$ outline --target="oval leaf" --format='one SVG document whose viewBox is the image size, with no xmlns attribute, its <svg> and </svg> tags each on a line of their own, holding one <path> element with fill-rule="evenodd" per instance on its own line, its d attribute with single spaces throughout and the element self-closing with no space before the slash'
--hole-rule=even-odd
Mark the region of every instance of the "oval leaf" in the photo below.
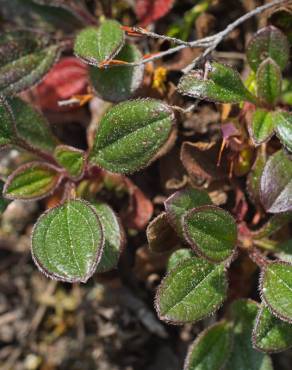
<svg viewBox="0 0 292 370">
<path fill-rule="evenodd" d="M 279 213 L 292 210 L 292 162 L 281 149 L 270 157 L 265 166 L 261 179 L 261 201 L 267 212 L 275 213 Z"/>
<path fill-rule="evenodd" d="M 251 139 L 252 137 L 253 142 L 255 145 L 259 145 L 269 140 L 273 134 L 275 125 L 274 126 L 273 113 L 263 109 L 256 109 L 252 114 L 250 122 L 248 125 L 248 129 Z"/>
<path fill-rule="evenodd" d="M 274 315 L 281 319 L 290 323 L 292 323 L 292 264 L 286 262 L 280 261 L 275 261 L 268 264 L 263 270 L 261 276 L 261 284 L 260 291 L 261 289 L 262 298 Z"/>
<path fill-rule="evenodd" d="M 292 151 L 292 114 L 288 112 L 280 111 L 278 112 L 274 112 L 273 116 L 275 124 L 276 130 L 276 134 L 279 139 L 285 147 L 286 148 L 290 151 Z"/>
<path fill-rule="evenodd" d="M 148 242 L 150 250 L 155 253 L 163 253 L 171 251 L 175 247 L 179 244 L 179 239 L 178 239 L 174 230 L 169 223 L 165 211 L 151 221 L 148 226 L 146 232 Z"/>
<path fill-rule="evenodd" d="M 267 57 L 260 65 L 257 71 L 257 94 L 260 99 L 264 102 L 272 105 L 275 104 L 281 93 L 282 79 L 281 71 L 279 66 L 275 63 L 273 59 Z"/>
<path fill-rule="evenodd" d="M 104 239 L 101 224 L 97 215 L 92 207 L 84 201 L 78 200 L 71 200 L 44 213 L 38 220 L 33 230 L 32 237 L 32 253 L 34 261 L 40 270 L 46 275 L 51 278 L 67 282 L 85 282 L 92 276 L 101 257 L 104 243 Z"/>
<path fill-rule="evenodd" d="M 233 349 L 225 370 L 273 370 L 271 359 L 268 355 L 256 351 L 252 346 L 251 335 L 258 308 L 256 302 L 241 299 L 233 303 L 231 307 L 231 314 L 234 321 Z"/>
<path fill-rule="evenodd" d="M 164 203 L 166 212 L 170 223 L 181 237 L 184 237 L 183 230 L 183 223 L 182 218 L 185 213 L 189 210 L 200 206 L 212 204 L 212 202 L 207 192 L 205 191 L 199 190 L 192 188 L 187 188 L 176 192 L 169 197 Z"/>
<path fill-rule="evenodd" d="M 25 102 L 20 99 L 15 97 L 7 100 L 10 106 L 13 113 L 14 120 L 14 124 L 17 136 L 22 140 L 26 142 L 31 148 L 40 150 L 48 152 L 52 152 L 57 145 L 58 141 L 53 135 L 49 127 L 49 124 L 45 117 L 31 106 Z"/>
<path fill-rule="evenodd" d="M 258 150 L 255 162 L 254 163 L 251 170 L 248 175 L 247 180 L 247 187 L 248 195 L 255 205 L 256 204 L 260 203 L 260 182 L 263 170 L 266 163 L 266 155 L 262 150 Z"/>
<path fill-rule="evenodd" d="M 184 365 L 184 370 L 220 370 L 222 369 L 230 354 L 232 347 L 232 336 L 231 327 L 229 323 L 222 321 L 208 328 L 201 333 L 190 347 Z"/>
<path fill-rule="evenodd" d="M 262 227 L 255 231 L 251 232 L 253 240 L 258 240 L 269 237 L 278 231 L 284 226 L 288 224 L 292 221 L 292 213 L 290 212 L 286 212 L 278 214 L 272 216 Z"/>
<path fill-rule="evenodd" d="M 251 94 L 245 87 L 238 72 L 228 66 L 215 62 L 206 66 L 207 72 L 207 78 L 204 72 L 200 70 L 190 72 L 190 73 L 183 76 L 180 81 L 178 86 L 178 90 L 181 94 L 204 100 L 226 103 L 238 103 L 242 101 L 247 101 L 254 102 L 255 98 Z"/>
<path fill-rule="evenodd" d="M 288 40 L 284 34 L 277 28 L 272 26 L 268 26 L 258 31 L 253 37 L 250 41 L 247 48 L 247 56 L 248 62 L 252 69 L 256 71 L 261 63 L 268 58 L 272 59 L 277 63 L 282 71 L 285 67 L 289 58 L 289 45 Z"/>
<path fill-rule="evenodd" d="M 89 159 L 91 163 L 113 172 L 122 173 L 132 173 L 146 166 L 158 157 L 163 146 L 169 139 L 174 121 L 174 113 L 168 106 L 158 100 L 150 99 L 144 100 L 140 100 L 128 101 L 117 105 L 110 109 L 103 117 L 97 129 L 93 148 L 90 154 Z"/>
<path fill-rule="evenodd" d="M 117 55 L 123 46 L 124 42 L 124 33 L 119 22 L 112 20 L 107 20 L 102 23 L 100 27 L 89 27 L 83 30 L 78 34 L 76 38 L 74 47 L 74 51 L 76 55 L 87 63 L 93 65 L 98 66 L 102 62 L 112 59 L 116 55 Z"/>
<path fill-rule="evenodd" d="M 213 262 L 222 262 L 231 256 L 234 250 L 237 240 L 237 227 L 234 219 L 227 211 L 215 206 L 204 206 L 192 209 L 183 217 L 183 225 L 185 238 L 196 252 L 203 257 Z"/>
<path fill-rule="evenodd" d="M 81 150 L 76 149 L 76 148 L 64 145 L 58 145 L 55 150 L 54 155 L 58 163 L 68 171 L 69 175 L 73 178 L 79 178 L 82 174 L 84 170 L 85 160 L 85 153 Z"/>
<path fill-rule="evenodd" d="M 101 223 L 103 231 L 105 241 L 103 253 L 101 259 L 96 268 L 96 272 L 106 272 L 115 269 L 117 266 L 119 258 L 125 243 L 125 234 L 119 220 L 112 209 L 108 205 L 103 203 L 93 205 Z"/>
<path fill-rule="evenodd" d="M 13 116 L 11 110 L 11 109 L 7 102 L 4 98 L 0 96 L 0 123 L 1 121 L 0 128 L 0 147 L 4 147 L 13 143 L 15 134 L 14 127 L 14 123 Z"/>
<path fill-rule="evenodd" d="M 107 101 L 114 102 L 120 102 L 130 98 L 139 87 L 143 79 L 144 69 L 144 64 L 139 66 L 132 67 L 125 66 L 103 69 L 95 67 L 90 67 L 90 78 L 94 89 L 98 96 Z M 115 59 L 131 63 L 139 61 L 142 57 L 141 53 L 135 45 L 126 44 Z"/>
<path fill-rule="evenodd" d="M 180 248 L 173 252 L 169 258 L 167 265 L 167 270 L 168 272 L 173 269 L 175 268 L 184 260 L 192 258 L 196 258 L 195 253 L 190 249 L 184 248 Z"/>
<path fill-rule="evenodd" d="M 260 351 L 267 352 L 280 352 L 286 350 L 292 346 L 292 325 L 279 319 L 270 313 L 269 309 L 263 305 L 262 306 L 258 313 L 256 320 L 256 324 L 254 328 L 252 336 L 253 344 L 256 349 Z"/>
<path fill-rule="evenodd" d="M 189 322 L 195 322 L 214 313 L 220 306 L 226 297 L 227 283 L 225 271 L 223 265 L 213 265 L 206 261 L 194 257 L 184 261 L 176 268 L 170 271 L 168 275 L 164 278 L 157 292 L 156 299 L 156 309 L 161 320 L 175 324 L 181 324 Z"/>
<path fill-rule="evenodd" d="M 60 47 L 57 45 L 53 45 L 42 49 L 38 48 L 32 51 L 31 48 L 26 49 L 23 47 L 26 51 L 22 50 L 22 52 L 15 52 L 14 59 L 11 61 L 11 54 L 7 60 L 4 57 L 5 64 L 1 63 L 0 68 L 0 94 L 7 95 L 15 94 L 24 90 L 25 90 L 39 82 L 54 64 L 58 58 L 60 53 Z M 14 41 L 10 40 L 7 44 L 3 45 L 0 41 L 0 54 L 4 49 L 4 54 L 10 43 Z"/>
<path fill-rule="evenodd" d="M 5 184 L 3 192 L 4 196 L 8 199 L 17 199 L 26 200 L 41 199 L 51 194 L 59 185 L 63 177 L 56 167 L 51 165 L 39 162 L 32 162 L 21 166 L 9 176 Z"/>
</svg>

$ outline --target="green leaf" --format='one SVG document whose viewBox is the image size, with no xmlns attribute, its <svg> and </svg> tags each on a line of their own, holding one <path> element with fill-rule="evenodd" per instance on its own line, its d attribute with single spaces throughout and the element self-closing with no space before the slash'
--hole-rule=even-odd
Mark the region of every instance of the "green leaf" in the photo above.
<svg viewBox="0 0 292 370">
<path fill-rule="evenodd" d="M 216 62 L 206 65 L 207 71 L 207 77 L 205 78 L 203 71 L 199 70 L 190 72 L 190 73 L 182 77 L 178 86 L 178 91 L 184 95 L 204 100 L 226 103 L 238 103 L 242 101 L 246 101 L 255 102 L 255 98 L 253 96 L 245 87 L 240 77 L 239 73 L 230 67 Z"/>
<path fill-rule="evenodd" d="M 104 100 L 112 102 L 120 102 L 129 99 L 139 87 L 143 79 L 144 71 L 144 65 L 134 66 L 136 67 L 125 66 L 103 69 L 95 67 L 90 67 L 90 79 L 95 92 Z M 130 63 L 139 61 L 142 57 L 141 53 L 135 45 L 130 44 L 126 44 L 116 57 L 116 59 Z"/>
<path fill-rule="evenodd" d="M 107 20 L 102 23 L 100 27 L 89 27 L 81 31 L 77 36 L 75 41 L 74 50 L 75 54 L 85 62 L 92 65 L 98 66 L 102 62 L 107 61 L 111 59 L 116 56 L 124 45 L 124 32 L 121 27 L 120 23 L 114 20 Z"/>
<path fill-rule="evenodd" d="M 20 139 L 26 142 L 31 148 L 39 150 L 48 152 L 52 152 L 56 146 L 58 142 L 56 138 L 53 135 L 49 127 L 49 123 L 43 115 L 28 104 L 20 99 L 15 97 L 16 98 L 6 99 L 11 108 L 14 117 L 13 121 L 17 135 Z"/>
<path fill-rule="evenodd" d="M 97 214 L 101 223 L 103 231 L 105 241 L 103 253 L 100 261 L 97 266 L 96 273 L 105 272 L 110 271 L 116 268 L 118 263 L 119 258 L 125 244 L 125 234 L 119 220 L 113 210 L 107 204 L 103 203 L 94 204 L 95 211 Z"/>
<path fill-rule="evenodd" d="M 267 57 L 260 65 L 257 71 L 257 96 L 264 102 L 273 105 L 276 103 L 281 94 L 282 78 L 280 67 L 275 63 L 273 59 Z"/>
<path fill-rule="evenodd" d="M 286 241 L 277 246 L 277 253 L 274 254 L 281 260 L 292 263 L 292 239 L 290 239 Z"/>
<path fill-rule="evenodd" d="M 174 230 L 169 223 L 165 212 L 160 214 L 149 223 L 146 232 L 149 247 L 152 252 L 157 253 L 163 253 L 171 251 L 175 247 L 179 244 L 179 240 Z"/>
<path fill-rule="evenodd" d="M 292 323 L 292 264 L 287 262 L 279 261 L 273 261 L 266 266 L 262 271 L 261 276 L 261 284 L 260 291 L 261 289 L 262 298 L 274 315 L 283 320 Z"/>
<path fill-rule="evenodd" d="M 281 149 L 270 157 L 265 166 L 261 179 L 261 201 L 267 212 L 275 213 L 279 213 L 292 210 L 292 162 L 286 154 Z"/>
<path fill-rule="evenodd" d="M 266 153 L 260 149 L 259 149 L 257 153 L 256 159 L 253 165 L 251 170 L 248 175 L 247 182 L 247 187 L 248 195 L 255 205 L 256 204 L 260 203 L 260 182 L 263 170 L 266 163 Z"/>
<path fill-rule="evenodd" d="M 15 94 L 28 88 L 39 82 L 57 60 L 60 53 L 60 45 L 45 46 L 47 45 L 49 39 L 41 34 L 28 31 L 18 31 L 0 35 L 0 55 L 1 59 L 0 66 L 0 94 L 5 95 Z"/>
<path fill-rule="evenodd" d="M 232 335 L 230 323 L 223 321 L 215 324 L 206 329 L 198 336 L 189 349 L 184 366 L 184 370 L 221 370 L 229 357 L 232 347 Z"/>
<path fill-rule="evenodd" d="M 76 148 L 65 145 L 58 145 L 54 151 L 54 155 L 58 163 L 68 171 L 69 175 L 73 178 L 79 178 L 81 177 L 84 170 L 85 160 L 85 153 L 81 150 L 76 149 Z"/>
<path fill-rule="evenodd" d="M 59 185 L 63 177 L 62 173 L 60 173 L 56 167 L 42 162 L 32 162 L 21 166 L 9 176 L 5 184 L 3 192 L 4 196 L 8 199 L 17 199 L 26 200 L 41 199 L 51 194 Z"/>
<path fill-rule="evenodd" d="M 170 223 L 181 237 L 184 237 L 183 232 L 183 225 L 182 218 L 185 213 L 191 209 L 205 205 L 213 204 L 207 192 L 205 191 L 199 190 L 192 188 L 186 188 L 176 192 L 169 197 L 164 203 L 166 212 Z"/>
<path fill-rule="evenodd" d="M 197 254 L 213 262 L 222 262 L 232 256 L 237 240 L 237 227 L 234 219 L 227 211 L 215 206 L 203 206 L 201 207 L 195 208 L 186 213 L 183 219 L 183 225 L 185 238 Z"/>
<path fill-rule="evenodd" d="M 292 325 L 279 319 L 270 313 L 269 309 L 263 305 L 258 312 L 255 325 L 252 336 L 253 344 L 256 349 L 260 351 L 267 352 L 280 352 L 292 347 Z"/>
<path fill-rule="evenodd" d="M 269 140 L 272 136 L 274 132 L 274 126 L 275 128 L 273 117 L 273 113 L 268 111 L 264 109 L 257 108 L 253 113 L 249 124 L 248 125 L 248 129 L 250 136 L 253 141 L 254 145 L 259 145 Z"/>
<path fill-rule="evenodd" d="M 192 258 L 196 258 L 196 256 L 194 252 L 191 249 L 181 248 L 173 252 L 169 258 L 167 266 L 167 270 L 168 272 L 174 269 L 184 260 Z"/>
<path fill-rule="evenodd" d="M 80 200 L 71 200 L 61 205 L 49 210 L 39 218 L 33 230 L 32 237 L 32 253 L 34 261 L 40 270 L 46 275 L 51 278 L 67 282 L 86 282 L 94 273 L 97 265 L 101 258 L 104 244 L 104 238 L 101 224 L 97 215 L 92 207 L 84 201 Z"/>
<path fill-rule="evenodd" d="M 123 173 L 132 173 L 148 165 L 157 158 L 164 152 L 163 147 L 167 142 L 170 137 L 174 121 L 174 114 L 170 107 L 160 101 L 152 99 L 141 99 L 121 103 L 113 107 L 104 115 L 99 124 L 95 135 L 94 145 L 89 157 L 90 163 L 101 167 L 112 172 Z"/>
<path fill-rule="evenodd" d="M 283 70 L 287 64 L 289 57 L 289 44 L 287 39 L 285 35 L 278 29 L 272 26 L 267 27 L 263 28 L 256 33 L 250 41 L 247 48 L 247 59 L 249 64 L 254 71 L 256 71 L 261 63 L 268 58 L 272 59 L 277 63 L 281 70 Z"/>
<path fill-rule="evenodd" d="M 273 117 L 275 124 L 276 130 L 276 134 L 279 139 L 285 147 L 287 149 L 292 152 L 292 114 L 288 112 L 282 111 L 277 111 L 279 112 L 274 112 Z"/>
<path fill-rule="evenodd" d="M 278 231 L 284 226 L 288 224 L 288 223 L 292 221 L 292 212 L 286 212 L 278 214 L 272 216 L 261 228 L 257 230 L 252 232 L 252 235 L 253 239 L 258 240 L 269 237 Z"/>
<path fill-rule="evenodd" d="M 26 30 L 19 31 L 15 31 L 0 34 L 0 68 L 11 62 L 15 61 L 23 56 L 41 48 L 48 42 L 48 38 L 38 33 Z M 10 46 L 13 44 L 13 47 Z"/>
<path fill-rule="evenodd" d="M 0 214 L 1 214 L 5 211 L 7 207 L 10 203 L 10 200 L 4 199 L 2 193 L 3 195 L 3 189 L 5 184 L 4 182 L 0 180 Z"/>
<path fill-rule="evenodd" d="M 196 258 L 192 258 L 182 262 L 178 267 L 171 271 L 162 281 L 157 292 L 156 299 L 156 309 L 161 320 L 175 324 L 181 324 L 191 322 L 195 322 L 204 318 L 214 313 L 221 305 L 226 297 L 227 281 L 223 264 L 215 265 L 203 260 Z"/>
<path fill-rule="evenodd" d="M 1 121 L 0 128 L 0 147 L 4 147 L 10 145 L 14 142 L 15 130 L 14 131 L 13 116 L 10 107 L 7 102 L 4 98 L 0 96 L 0 123 Z"/>
<path fill-rule="evenodd" d="M 71 13 L 84 22 L 86 18 L 87 19 L 89 23 L 91 21 L 91 17 L 87 10 L 82 1 L 78 0 L 33 0 L 35 3 L 46 6 L 59 7 L 69 11 Z M 82 14 L 82 16 L 79 15 Z"/>
<path fill-rule="evenodd" d="M 273 370 L 271 359 L 268 355 L 259 352 L 253 349 L 251 337 L 252 331 L 258 308 L 257 304 L 250 300 L 238 300 L 232 304 L 231 309 L 234 324 L 233 331 L 233 348 L 228 362 L 226 366 L 225 370 Z"/>
</svg>

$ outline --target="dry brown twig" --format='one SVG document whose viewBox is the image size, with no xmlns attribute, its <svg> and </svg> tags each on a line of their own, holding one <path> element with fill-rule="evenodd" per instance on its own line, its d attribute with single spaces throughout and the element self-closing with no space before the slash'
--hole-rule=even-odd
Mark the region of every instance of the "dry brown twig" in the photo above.
<svg viewBox="0 0 292 370">
<path fill-rule="evenodd" d="M 214 35 L 206 37 L 201 39 L 188 42 L 175 38 L 157 34 L 158 33 L 151 32 L 139 27 L 132 28 L 133 32 L 152 38 L 173 42 L 177 46 L 155 54 L 134 63 L 122 64 L 125 66 L 137 66 L 158 60 L 164 57 L 175 53 L 187 48 L 202 48 L 206 50 L 182 70 L 183 73 L 188 73 L 202 60 L 214 50 L 235 28 L 249 19 L 264 12 L 272 7 L 286 3 L 291 3 L 291 0 L 274 0 L 269 3 L 258 7 L 238 18 L 238 19 L 231 23 L 223 30 Z M 121 66 L 123 65 L 113 65 L 109 67 Z"/>
</svg>

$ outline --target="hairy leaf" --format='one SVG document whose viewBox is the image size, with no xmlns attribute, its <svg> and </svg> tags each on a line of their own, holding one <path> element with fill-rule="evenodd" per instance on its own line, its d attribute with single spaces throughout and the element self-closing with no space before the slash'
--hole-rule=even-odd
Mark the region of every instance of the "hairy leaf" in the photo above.
<svg viewBox="0 0 292 370">
<path fill-rule="evenodd" d="M 178 87 L 178 91 L 184 95 L 204 100 L 226 103 L 238 103 L 242 101 L 249 101 L 254 103 L 255 99 L 249 91 L 245 87 L 240 77 L 239 73 L 230 67 L 213 61 L 212 64 L 207 65 L 207 77 L 205 78 L 203 71 L 199 70 L 190 72 L 189 74 L 183 76 L 180 81 Z"/>
<path fill-rule="evenodd" d="M 114 102 L 119 102 L 130 98 L 139 87 L 143 79 L 144 69 L 144 65 L 132 67 L 124 66 L 105 69 L 101 69 L 96 67 L 90 67 L 90 79 L 94 89 L 98 96 L 107 101 Z M 131 63 L 139 61 L 142 57 L 141 53 L 135 45 L 130 44 L 126 44 L 116 57 L 115 59 Z"/>
<path fill-rule="evenodd" d="M 20 58 L 25 55 L 30 53 L 43 46 L 48 42 L 47 38 L 40 37 L 40 33 L 37 38 L 37 34 L 31 31 L 22 30 L 18 31 L 4 33 L 0 34 L 0 67 L 2 67 L 9 63 L 14 61 Z"/>
<path fill-rule="evenodd" d="M 266 155 L 262 150 L 258 150 L 255 162 L 254 163 L 251 170 L 248 175 L 247 180 L 247 188 L 248 194 L 251 200 L 256 204 L 260 203 L 260 184 L 262 173 L 264 169 L 266 162 Z"/>
<path fill-rule="evenodd" d="M 87 63 L 93 65 L 98 66 L 102 62 L 109 60 L 116 56 L 124 45 L 124 32 L 121 28 L 121 26 L 118 21 L 112 20 L 106 20 L 98 27 L 89 27 L 83 30 L 78 34 L 76 38 L 74 47 L 74 51 L 76 55 Z"/>
<path fill-rule="evenodd" d="M 31 106 L 25 102 L 20 99 L 15 97 L 7 100 L 10 106 L 13 113 L 14 119 L 14 123 L 17 135 L 20 139 L 26 142 L 30 147 L 44 151 L 52 152 L 57 144 L 57 139 L 53 136 L 48 123 L 45 117 Z"/>
<path fill-rule="evenodd" d="M 292 346 L 292 325 L 279 319 L 270 313 L 269 309 L 263 305 L 259 311 L 257 316 L 256 323 L 253 332 L 252 338 L 254 347 L 259 351 L 268 352 L 280 352 L 285 350 Z"/>
<path fill-rule="evenodd" d="M 125 234 L 119 220 L 112 209 L 107 204 L 103 203 L 99 203 L 94 205 L 95 211 L 97 214 L 101 223 L 103 231 L 105 241 L 103 253 L 100 261 L 97 266 L 96 272 L 104 272 L 112 270 L 116 268 L 118 263 L 119 258 L 125 243 Z"/>
<path fill-rule="evenodd" d="M 4 147 L 12 144 L 14 141 L 15 132 L 14 125 L 13 117 L 10 106 L 4 98 L 0 96 L 0 123 L 1 121 L 0 128 L 0 147 Z"/>
<path fill-rule="evenodd" d="M 136 3 L 135 7 L 135 11 L 137 16 L 140 21 L 141 26 L 145 27 L 146 26 L 151 23 L 159 19 L 168 13 L 172 7 L 174 0 L 137 0 Z"/>
<path fill-rule="evenodd" d="M 178 266 L 183 260 L 192 258 L 196 258 L 196 256 L 194 252 L 190 249 L 184 248 L 180 248 L 173 252 L 169 258 L 167 266 L 167 270 L 168 272 L 172 270 Z"/>
<path fill-rule="evenodd" d="M 179 235 L 183 238 L 183 221 L 182 219 L 184 214 L 191 209 L 202 206 L 212 204 L 212 202 L 207 192 L 199 190 L 192 188 L 187 188 L 176 192 L 168 198 L 165 202 L 165 207 L 168 219 Z"/>
<path fill-rule="evenodd" d="M 282 111 L 277 111 L 279 112 L 274 112 L 273 117 L 275 123 L 277 136 L 285 147 L 286 148 L 290 151 L 292 151 L 292 114 L 288 112 Z"/>
<path fill-rule="evenodd" d="M 71 200 L 61 205 L 49 210 L 39 218 L 33 230 L 32 237 L 32 253 L 35 263 L 42 272 L 49 277 L 58 280 L 69 282 L 86 282 L 94 273 L 97 265 L 101 258 L 104 244 L 104 238 L 101 224 L 97 215 L 92 207 L 84 201 L 80 200 Z"/>
<path fill-rule="evenodd" d="M 281 149 L 270 157 L 265 166 L 261 179 L 261 201 L 267 212 L 275 213 L 279 213 L 292 210 L 292 162 Z"/>
<path fill-rule="evenodd" d="M 289 44 L 287 39 L 285 35 L 278 29 L 272 26 L 268 26 L 260 30 L 253 36 L 248 45 L 247 50 L 247 57 L 249 64 L 254 71 L 256 71 L 261 63 L 268 58 L 272 59 L 277 63 L 282 71 L 285 67 L 289 58 Z"/>
<path fill-rule="evenodd" d="M 103 117 L 97 129 L 93 148 L 89 157 L 90 162 L 110 171 L 121 173 L 132 173 L 146 166 L 158 157 L 163 149 L 162 147 L 166 144 L 170 136 L 174 121 L 174 113 L 169 107 L 160 101 L 152 99 L 127 101 L 114 106 Z"/>
<path fill-rule="evenodd" d="M 32 86 L 41 80 L 58 58 L 60 52 L 60 48 L 58 45 L 46 46 L 48 39 L 40 34 L 27 31 L 18 31 L 0 35 L 0 94 L 5 95 L 15 94 Z"/>
<path fill-rule="evenodd" d="M 233 333 L 234 331 L 233 340 L 233 348 L 228 362 L 226 366 L 226 370 L 273 370 L 271 359 L 268 355 L 259 352 L 252 348 L 252 344 L 251 335 L 258 308 L 257 304 L 250 300 L 238 300 L 233 303 L 231 307 L 231 312 L 234 324 Z"/>
<path fill-rule="evenodd" d="M 261 274 L 261 286 L 260 288 L 262 297 L 268 308 L 272 311 L 274 315 L 281 319 L 290 323 L 292 323 L 292 264 L 287 262 L 279 261 L 275 261 L 268 264 L 263 270 Z"/>
<path fill-rule="evenodd" d="M 184 370 L 221 370 L 230 355 L 232 347 L 232 336 L 231 327 L 229 323 L 222 321 L 211 326 L 202 332 L 196 339 L 190 347 L 184 365 Z"/>
<path fill-rule="evenodd" d="M 274 124 L 273 116 L 272 112 L 266 111 L 268 110 L 257 108 L 252 114 L 252 116 L 250 122 L 248 126 L 249 133 L 255 145 L 259 145 L 269 140 L 273 134 L 275 125 Z"/>
<path fill-rule="evenodd" d="M 253 239 L 259 240 L 263 238 L 266 238 L 277 232 L 279 230 L 285 225 L 292 221 L 292 212 L 285 212 L 283 213 L 277 214 L 272 216 L 261 228 L 253 232 L 252 233 Z"/>
<path fill-rule="evenodd" d="M 62 179 L 62 175 L 57 168 L 51 165 L 40 162 L 32 162 L 21 166 L 9 176 L 5 184 L 3 192 L 4 196 L 8 199 L 16 199 L 27 200 L 40 199 L 45 197 L 52 193 L 60 183 Z"/>
<path fill-rule="evenodd" d="M 237 239 L 237 227 L 234 219 L 227 211 L 215 206 L 204 206 L 192 209 L 183 216 L 183 225 L 185 238 L 194 250 L 201 256 L 213 262 L 222 262 L 231 256 L 236 245 Z"/>
<path fill-rule="evenodd" d="M 226 296 L 227 283 L 224 266 L 222 264 L 214 265 L 206 261 L 196 258 L 192 258 L 182 262 L 178 267 L 170 271 L 168 275 L 164 278 L 157 292 L 156 299 L 156 309 L 161 320 L 175 324 L 180 324 L 190 322 L 195 322 L 204 318 L 215 312 L 223 302 Z"/>
<path fill-rule="evenodd" d="M 70 176 L 74 178 L 79 178 L 82 174 L 84 170 L 85 160 L 85 153 L 81 150 L 76 149 L 76 148 L 64 145 L 58 145 L 54 151 L 54 155 L 58 163 L 67 170 Z"/>
<path fill-rule="evenodd" d="M 270 104 L 275 104 L 281 94 L 282 78 L 281 72 L 280 68 L 273 59 L 267 57 L 260 65 L 257 71 L 257 94 L 260 99 L 264 102 Z"/>
<path fill-rule="evenodd" d="M 174 247 L 178 245 L 179 241 L 174 230 L 169 223 L 165 211 L 151 221 L 148 226 L 146 232 L 148 242 L 150 250 L 155 253 L 162 253 L 171 251 Z"/>
</svg>

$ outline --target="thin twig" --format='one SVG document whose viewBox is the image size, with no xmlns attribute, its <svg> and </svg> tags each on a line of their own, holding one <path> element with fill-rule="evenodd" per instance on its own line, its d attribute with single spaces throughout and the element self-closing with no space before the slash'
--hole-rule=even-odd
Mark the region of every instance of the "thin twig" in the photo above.
<svg viewBox="0 0 292 370">
<path fill-rule="evenodd" d="M 214 35 L 210 36 L 197 40 L 186 42 L 182 40 L 161 35 L 142 29 L 138 28 L 135 29 L 136 31 L 141 33 L 146 36 L 158 39 L 166 40 L 171 41 L 177 44 L 177 46 L 155 54 L 149 57 L 143 59 L 137 62 L 129 63 L 123 65 L 125 66 L 139 66 L 146 63 L 153 62 L 162 58 L 178 52 L 188 47 L 191 48 L 204 48 L 205 50 L 201 56 L 197 58 L 183 70 L 184 73 L 188 73 L 191 70 L 197 65 L 198 61 L 205 57 L 216 48 L 219 43 L 238 26 L 254 16 L 255 16 L 274 6 L 282 4 L 290 0 L 274 0 L 267 4 L 260 6 L 245 14 L 239 18 L 235 21 L 231 23 L 223 30 Z M 114 65 L 109 67 L 116 67 Z M 121 64 L 116 66 L 122 66 Z"/>
<path fill-rule="evenodd" d="M 212 45 L 211 45 L 204 51 L 205 56 L 207 55 L 214 50 L 221 41 L 237 27 L 244 22 L 252 17 L 257 15 L 274 6 L 287 2 L 287 0 L 275 0 L 271 2 L 262 6 L 260 6 L 247 13 L 239 18 L 235 21 L 230 24 L 222 31 L 216 34 Z M 196 65 L 198 61 L 197 60 L 196 61 L 197 57 L 193 62 L 184 69 L 183 72 L 186 73 L 190 72 Z"/>
</svg>

